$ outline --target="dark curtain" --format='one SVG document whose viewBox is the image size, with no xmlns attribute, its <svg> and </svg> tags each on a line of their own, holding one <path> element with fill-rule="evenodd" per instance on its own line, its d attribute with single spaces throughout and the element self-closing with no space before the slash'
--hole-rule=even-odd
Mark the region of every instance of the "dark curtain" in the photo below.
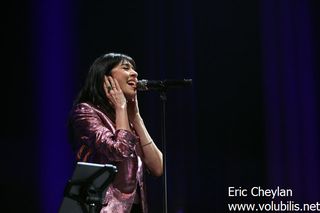
<svg viewBox="0 0 320 213">
<path fill-rule="evenodd" d="M 268 159 L 268 181 L 271 186 L 281 186 L 293 189 L 295 199 L 299 202 L 313 202 L 319 200 L 319 170 L 320 166 L 319 149 L 319 57 L 319 21 L 316 19 L 317 9 L 319 5 L 312 1 L 263 1 L 261 5 L 262 26 L 264 87 L 266 116 L 267 147 Z"/>
<path fill-rule="evenodd" d="M 73 170 L 74 158 L 67 140 L 66 123 L 69 110 L 91 64 L 95 58 L 107 52 L 121 52 L 132 56 L 136 61 L 139 78 L 155 80 L 192 78 L 193 83 L 191 87 L 167 91 L 166 116 L 166 140 L 168 195 L 168 212 L 227 212 L 229 203 L 267 202 L 267 198 L 228 197 L 228 187 L 249 188 L 253 186 L 292 188 L 295 202 L 313 202 L 319 200 L 319 98 L 319 1 L 280 0 L 246 1 L 235 0 L 223 1 L 188 0 L 120 1 L 89 1 L 35 0 L 31 1 L 12 1 L 5 9 L 4 65 L 10 68 L 3 70 L 4 80 L 9 86 L 2 84 L 4 107 L 4 120 L 3 147 L 1 157 L 3 171 L 1 177 L 1 196 L 3 212 L 57 212 L 63 196 L 64 187 Z M 141 111 L 145 122 L 157 145 L 161 148 L 161 102 L 158 92 L 139 92 L 139 99 Z M 154 213 L 163 212 L 163 178 L 147 177 L 150 212 Z"/>
</svg>

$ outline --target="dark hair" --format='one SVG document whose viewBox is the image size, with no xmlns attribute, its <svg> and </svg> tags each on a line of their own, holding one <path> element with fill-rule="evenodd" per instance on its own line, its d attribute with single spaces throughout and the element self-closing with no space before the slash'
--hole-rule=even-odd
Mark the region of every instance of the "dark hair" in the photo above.
<svg viewBox="0 0 320 213">
<path fill-rule="evenodd" d="M 129 61 L 135 69 L 135 62 L 131 57 L 124 54 L 118 53 L 109 53 L 99 57 L 94 61 L 89 70 L 85 83 L 78 96 L 74 104 L 83 102 L 87 102 L 100 107 L 105 111 L 109 111 L 111 110 L 107 100 L 106 101 L 106 96 L 103 88 L 104 82 L 104 75 L 110 75 L 111 70 L 116 66 L 123 61 Z"/>
<path fill-rule="evenodd" d="M 111 115 L 109 116 L 114 116 L 114 109 L 110 105 L 106 98 L 104 90 L 104 75 L 110 75 L 111 70 L 120 63 L 124 61 L 130 62 L 135 69 L 136 66 L 135 61 L 129 56 L 124 54 L 118 53 L 108 53 L 101 56 L 96 59 L 91 66 L 88 73 L 84 84 L 73 104 L 74 106 L 80 103 L 85 102 L 97 106 L 105 113 Z M 72 136 L 72 124 L 70 119 L 69 122 L 69 132 Z"/>
</svg>

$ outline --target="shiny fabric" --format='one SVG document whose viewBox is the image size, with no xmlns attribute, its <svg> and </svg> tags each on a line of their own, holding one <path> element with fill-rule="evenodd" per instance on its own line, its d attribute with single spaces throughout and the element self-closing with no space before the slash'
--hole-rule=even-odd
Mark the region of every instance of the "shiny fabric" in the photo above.
<svg viewBox="0 0 320 213">
<path fill-rule="evenodd" d="M 140 196 L 143 212 L 143 213 L 147 213 L 147 209 L 145 192 L 145 184 L 143 178 L 144 169 L 143 164 L 140 158 L 136 153 L 135 148 L 140 139 L 132 132 L 125 130 L 115 130 L 115 123 L 104 114 L 99 108 L 86 103 L 80 103 L 74 107 L 71 115 L 74 134 L 77 147 L 77 161 L 81 161 L 104 164 L 112 164 L 116 166 L 118 171 L 112 183 L 109 185 L 105 195 L 103 208 L 101 209 L 101 213 L 129 213 L 135 198 L 137 192 L 140 191 Z M 138 185 L 141 190 L 136 190 Z"/>
</svg>

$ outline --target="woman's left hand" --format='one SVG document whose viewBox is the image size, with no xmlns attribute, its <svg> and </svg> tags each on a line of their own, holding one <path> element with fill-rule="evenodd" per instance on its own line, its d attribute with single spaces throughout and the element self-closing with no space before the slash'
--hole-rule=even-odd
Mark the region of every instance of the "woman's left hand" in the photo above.
<svg viewBox="0 0 320 213">
<path fill-rule="evenodd" d="M 128 115 L 129 121 L 133 123 L 134 122 L 136 118 L 140 117 L 138 103 L 137 94 L 132 100 L 128 100 L 127 105 Z"/>
</svg>

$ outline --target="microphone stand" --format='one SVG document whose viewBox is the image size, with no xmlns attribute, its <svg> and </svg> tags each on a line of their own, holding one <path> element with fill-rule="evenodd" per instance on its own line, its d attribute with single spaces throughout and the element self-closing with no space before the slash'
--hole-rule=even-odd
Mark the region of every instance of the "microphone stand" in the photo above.
<svg viewBox="0 0 320 213">
<path fill-rule="evenodd" d="M 164 86 L 162 90 L 160 90 L 160 98 L 162 102 L 161 117 L 161 136 L 163 155 L 163 188 L 164 186 L 163 193 L 163 212 L 166 213 L 168 212 L 167 203 L 167 184 L 166 159 L 166 102 L 167 100 L 165 87 Z"/>
<path fill-rule="evenodd" d="M 141 80 L 141 84 L 140 85 L 143 91 L 149 90 L 151 87 L 154 91 L 155 90 L 160 92 L 160 98 L 162 103 L 161 116 L 161 135 L 163 158 L 163 188 L 164 186 L 163 193 L 163 212 L 166 213 L 168 212 L 167 186 L 167 172 L 166 167 L 167 169 L 166 162 L 166 109 L 166 103 L 167 99 L 166 92 L 168 88 L 172 88 L 176 87 L 177 88 L 179 87 L 191 85 L 192 79 L 185 79 L 183 80 L 175 80 L 155 81 Z"/>
</svg>

